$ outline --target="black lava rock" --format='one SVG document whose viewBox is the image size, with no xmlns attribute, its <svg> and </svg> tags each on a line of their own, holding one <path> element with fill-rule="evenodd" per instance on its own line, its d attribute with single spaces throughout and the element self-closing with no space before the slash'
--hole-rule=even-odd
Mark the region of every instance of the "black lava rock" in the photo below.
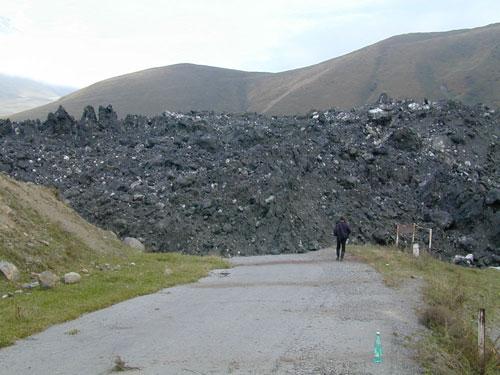
<svg viewBox="0 0 500 375">
<path fill-rule="evenodd" d="M 148 247 L 157 251 L 179 251 L 191 253 L 251 254 L 310 251 L 334 243 L 333 226 L 340 215 L 346 216 L 353 229 L 352 239 L 358 242 L 393 243 L 395 224 L 418 223 L 433 228 L 433 248 L 443 256 L 476 252 L 486 259 L 483 263 L 494 264 L 495 260 L 489 256 L 500 247 L 500 223 L 499 200 L 500 178 L 499 115 L 481 106 L 470 107 L 455 103 L 420 103 L 391 100 L 385 96 L 373 112 L 373 106 L 344 111 L 332 110 L 305 116 L 264 116 L 253 113 L 223 114 L 210 112 L 166 113 L 150 118 L 133 114 L 120 121 L 111 106 L 100 106 L 97 117 L 92 107 L 87 107 L 78 123 L 61 108 L 44 122 L 28 121 L 22 123 L 0 122 L 0 170 L 16 178 L 58 188 L 62 196 L 86 219 L 121 236 L 142 237 Z M 474 133 L 463 142 L 450 140 L 450 135 Z M 416 239 L 423 244 L 426 232 L 419 231 Z"/>
</svg>

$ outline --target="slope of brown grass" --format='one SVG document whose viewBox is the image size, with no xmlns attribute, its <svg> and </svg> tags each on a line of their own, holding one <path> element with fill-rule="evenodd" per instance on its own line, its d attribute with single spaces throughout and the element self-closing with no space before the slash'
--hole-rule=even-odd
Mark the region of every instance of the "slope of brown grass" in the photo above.
<svg viewBox="0 0 500 375">
<path fill-rule="evenodd" d="M 30 118 L 44 118 L 61 104 L 74 116 L 79 117 L 85 105 L 89 104 L 94 106 L 112 104 L 120 116 L 130 113 L 138 113 L 148 115 L 158 114 L 166 110 L 174 111 L 207 110 L 234 112 L 246 111 L 275 114 L 288 114 L 305 113 L 311 109 L 348 108 L 376 101 L 381 92 L 387 92 L 390 96 L 400 98 L 458 99 L 470 104 L 481 102 L 496 107 L 500 106 L 500 23 L 478 28 L 437 33 L 421 33 L 396 36 L 348 54 L 311 66 L 279 73 L 256 73 L 188 64 L 181 64 L 145 70 L 105 80 L 71 94 L 53 103 L 11 116 L 15 120 Z"/>
<path fill-rule="evenodd" d="M 55 271 L 75 267 L 103 257 L 120 257 L 133 254 L 132 250 L 122 244 L 113 233 L 101 230 L 85 221 L 72 210 L 62 202 L 58 200 L 55 191 L 28 183 L 19 182 L 0 174 L 0 259 L 7 260 L 17 265 L 24 274 L 31 272 L 38 272 L 49 268 Z"/>
</svg>

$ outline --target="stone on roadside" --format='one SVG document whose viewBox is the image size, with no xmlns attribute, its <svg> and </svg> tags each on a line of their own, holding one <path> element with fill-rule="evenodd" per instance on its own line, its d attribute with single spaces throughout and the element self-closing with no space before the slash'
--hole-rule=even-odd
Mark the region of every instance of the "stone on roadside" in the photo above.
<svg viewBox="0 0 500 375">
<path fill-rule="evenodd" d="M 165 276 L 169 276 L 173 273 L 172 269 L 168 266 L 166 266 L 164 272 Z"/>
<path fill-rule="evenodd" d="M 16 281 L 19 279 L 20 275 L 19 271 L 15 265 L 9 262 L 5 261 L 0 261 L 0 271 L 5 277 L 8 281 Z"/>
<path fill-rule="evenodd" d="M 469 256 L 455 255 L 452 260 L 453 263 L 457 265 L 470 266 L 472 265 L 471 257 Z M 470 253 L 469 255 L 471 255 Z"/>
<path fill-rule="evenodd" d="M 38 275 L 38 279 L 41 287 L 47 289 L 54 288 L 58 282 L 58 278 L 55 274 L 50 271 L 44 271 Z"/>
<path fill-rule="evenodd" d="M 25 283 L 20 286 L 24 289 L 32 289 L 38 287 L 40 285 L 38 281 L 36 281 L 29 283 Z"/>
<path fill-rule="evenodd" d="M 142 243 L 142 242 L 135 238 L 131 237 L 126 237 L 123 239 L 123 243 L 128 246 L 141 251 L 145 251 L 145 247 Z"/>
<path fill-rule="evenodd" d="M 75 272 L 70 272 L 65 274 L 63 279 L 65 284 L 72 284 L 77 283 L 81 281 L 81 275 Z"/>
</svg>

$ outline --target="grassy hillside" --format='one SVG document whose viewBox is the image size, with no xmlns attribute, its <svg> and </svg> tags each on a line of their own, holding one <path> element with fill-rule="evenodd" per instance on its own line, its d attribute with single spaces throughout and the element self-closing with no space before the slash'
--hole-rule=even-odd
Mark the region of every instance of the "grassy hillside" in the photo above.
<svg viewBox="0 0 500 375">
<path fill-rule="evenodd" d="M 71 114 L 77 118 L 81 115 L 83 108 L 88 104 L 95 106 L 111 104 L 121 118 L 129 113 L 159 114 L 166 110 L 173 111 L 208 110 L 232 112 L 244 112 L 248 107 L 246 96 L 250 83 L 258 77 L 266 76 L 266 73 L 255 73 L 189 64 L 178 64 L 170 66 L 145 70 L 105 80 L 73 93 L 53 103 L 9 117 L 12 119 L 45 118 L 49 112 L 57 109 L 60 104 Z"/>
<path fill-rule="evenodd" d="M 23 274 L 19 283 L 9 282 L 0 274 L 0 314 L 2 322 L 0 326 L 0 347 L 12 344 L 16 340 L 42 330 L 53 324 L 76 318 L 83 313 L 93 311 L 136 296 L 151 293 L 163 288 L 182 283 L 192 282 L 207 274 L 210 269 L 228 266 L 220 258 L 187 256 L 169 253 L 165 254 L 141 253 L 123 245 L 112 233 L 101 230 L 89 224 L 63 203 L 58 200 L 55 192 L 49 189 L 15 181 L 0 174 L 0 259 L 14 263 Z M 48 269 L 60 276 L 67 272 L 74 271 L 82 273 L 82 282 L 72 285 L 59 284 L 54 289 L 44 290 L 38 288 L 21 291 L 21 283 L 29 281 L 31 272 L 40 272 Z"/>
<path fill-rule="evenodd" d="M 73 88 L 51 85 L 24 78 L 17 77 L 0 74 L 0 117 L 6 116 L 15 113 L 37 107 L 51 102 L 77 89 Z"/>
<path fill-rule="evenodd" d="M 130 113 L 158 114 L 166 110 L 174 111 L 207 110 L 234 112 L 246 111 L 275 114 L 287 114 L 304 113 L 312 109 L 327 109 L 333 107 L 348 108 L 376 101 L 381 92 L 387 92 L 390 96 L 402 98 L 458 99 L 470 104 L 481 102 L 496 107 L 500 105 L 500 23 L 478 28 L 436 33 L 420 33 L 395 36 L 346 55 L 329 60 L 316 65 L 280 73 L 255 73 L 188 64 L 181 64 L 145 70 L 102 81 L 62 98 L 56 102 L 14 115 L 10 119 L 45 118 L 50 111 L 55 111 L 61 104 L 74 116 L 79 117 L 84 106 L 89 104 L 94 106 L 112 104 L 120 116 Z"/>
<path fill-rule="evenodd" d="M 376 101 L 381 92 L 386 92 L 393 97 L 406 98 L 457 99 L 470 104 L 481 102 L 495 106 L 500 106 L 500 24 L 494 24 L 486 27 L 440 33 L 421 33 L 396 36 L 341 57 L 324 62 L 315 66 L 278 74 L 257 85 L 255 89 L 255 98 L 250 109 L 274 113 L 293 113 L 297 111 L 306 111 L 312 107 L 323 109 L 333 106 L 340 107 L 350 107 Z"/>
</svg>

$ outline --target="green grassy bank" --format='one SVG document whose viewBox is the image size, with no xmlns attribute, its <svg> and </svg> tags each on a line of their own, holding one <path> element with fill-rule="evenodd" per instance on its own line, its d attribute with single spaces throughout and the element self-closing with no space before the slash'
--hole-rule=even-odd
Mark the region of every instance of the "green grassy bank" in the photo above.
<svg viewBox="0 0 500 375">
<path fill-rule="evenodd" d="M 152 293 L 160 289 L 180 284 L 193 282 L 206 275 L 210 269 L 227 268 L 227 263 L 217 257 L 205 257 L 189 256 L 172 253 L 138 253 L 125 258 L 101 259 L 99 263 L 92 264 L 88 268 L 89 274 L 82 274 L 82 281 L 77 284 L 68 285 L 60 284 L 53 289 L 43 290 L 37 288 L 30 291 L 0 300 L 0 314 L 2 323 L 0 325 L 0 347 L 12 344 L 16 340 L 40 331 L 54 324 L 77 318 L 84 313 L 97 310 L 136 296 Z M 0 284 L 0 293 L 14 292 L 18 287 L 1 279 Z"/>
</svg>

